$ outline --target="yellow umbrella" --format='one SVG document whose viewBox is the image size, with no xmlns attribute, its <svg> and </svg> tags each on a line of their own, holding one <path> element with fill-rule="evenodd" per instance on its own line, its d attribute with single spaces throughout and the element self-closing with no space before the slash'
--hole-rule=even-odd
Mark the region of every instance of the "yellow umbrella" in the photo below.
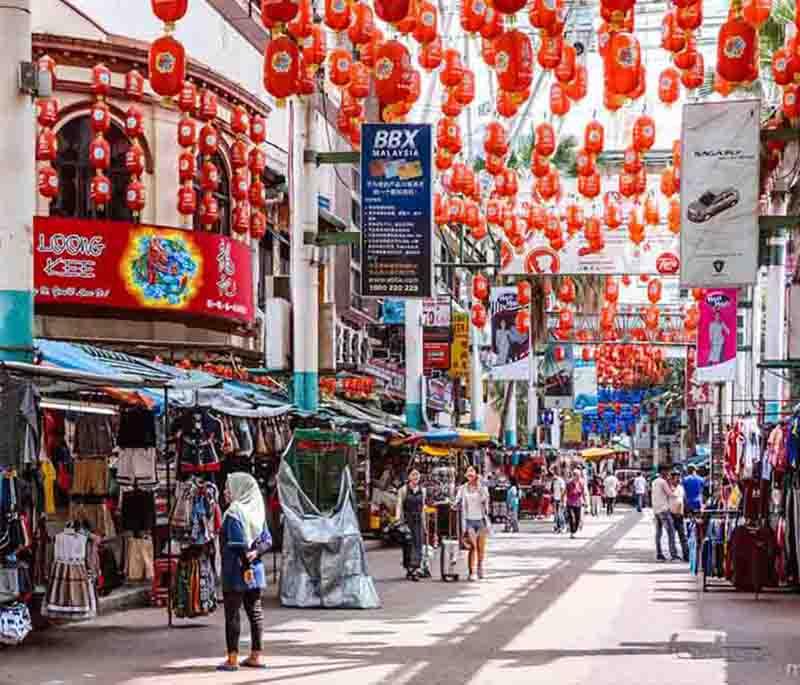
<svg viewBox="0 0 800 685">
<path fill-rule="evenodd" d="M 451 454 L 448 448 L 437 447 L 429 445 L 421 445 L 421 451 L 425 454 L 430 456 L 439 457 L 449 457 Z"/>
<path fill-rule="evenodd" d="M 581 451 L 581 457 L 587 460 L 592 461 L 599 460 L 614 455 L 615 451 L 608 448 L 589 448 Z"/>
</svg>

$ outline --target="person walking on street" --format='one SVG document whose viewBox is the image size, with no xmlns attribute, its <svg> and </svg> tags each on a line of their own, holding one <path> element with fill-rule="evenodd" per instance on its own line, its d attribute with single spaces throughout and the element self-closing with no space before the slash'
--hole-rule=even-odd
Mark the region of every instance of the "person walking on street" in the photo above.
<svg viewBox="0 0 800 685">
<path fill-rule="evenodd" d="M 645 499 L 647 487 L 647 482 L 642 473 L 639 473 L 633 481 L 633 490 L 637 512 L 641 513 L 644 508 Z"/>
<path fill-rule="evenodd" d="M 416 581 L 420 580 L 420 573 L 425 535 L 425 523 L 424 510 L 426 502 L 426 491 L 420 484 L 420 472 L 416 469 L 412 469 L 408 476 L 408 483 L 399 489 L 396 510 L 396 520 L 405 522 L 411 534 L 411 544 L 404 552 L 404 565 L 407 571 L 406 580 Z"/>
<path fill-rule="evenodd" d="M 508 489 L 506 493 L 507 516 L 506 521 L 506 532 L 510 532 L 519 533 L 519 517 L 520 495 L 516 479 L 512 477 L 510 480 Z"/>
<path fill-rule="evenodd" d="M 584 498 L 584 483 L 581 477 L 579 469 L 574 469 L 572 477 L 566 486 L 566 495 L 567 513 L 569 520 L 571 538 L 575 538 L 576 533 L 580 527 Z"/>
<path fill-rule="evenodd" d="M 673 561 L 678 559 L 675 541 L 675 533 L 672 515 L 670 509 L 670 499 L 672 495 L 672 489 L 666 478 L 668 469 L 663 465 L 659 471 L 659 476 L 653 481 L 651 497 L 653 511 L 655 516 L 656 530 L 656 543 L 657 561 L 666 561 L 662 551 L 662 537 L 665 529 L 667 533 L 670 555 Z"/>
<path fill-rule="evenodd" d="M 468 549 L 469 580 L 473 581 L 484 578 L 484 565 L 490 521 L 489 514 L 489 493 L 487 488 L 481 484 L 480 477 L 474 467 L 470 466 L 466 472 L 467 482 L 459 487 L 455 501 L 461 512 L 461 521 Z"/>
<path fill-rule="evenodd" d="M 687 474 L 682 483 L 685 494 L 685 510 L 687 515 L 692 513 L 701 511 L 703 507 L 703 499 L 705 484 L 705 480 L 697 474 L 695 465 L 689 465 L 687 468 Z"/>
<path fill-rule="evenodd" d="M 601 509 L 603 496 L 602 495 L 604 489 L 602 481 L 599 476 L 594 476 L 591 482 L 590 488 L 591 504 L 591 515 L 595 517 L 599 517 Z"/>
<path fill-rule="evenodd" d="M 250 474 L 239 472 L 229 474 L 223 495 L 229 503 L 222 522 L 222 580 L 227 658 L 217 669 L 223 671 L 237 671 L 240 666 L 251 668 L 265 668 L 262 647 L 263 618 L 261 594 L 266 585 L 266 576 L 261 557 L 271 548 L 272 540 L 267 526 L 264 499 L 257 482 Z M 241 624 L 240 610 L 243 605 L 251 628 L 250 657 L 240 663 L 238 659 Z"/>
<path fill-rule="evenodd" d="M 554 517 L 554 532 L 561 533 L 564 527 L 564 519 L 565 517 L 564 506 L 566 490 L 566 484 L 563 478 L 559 475 L 558 471 L 554 470 L 551 488 Z"/>
<path fill-rule="evenodd" d="M 672 495 L 670 499 L 670 511 L 672 515 L 673 523 L 677 536 L 681 546 L 682 557 L 684 562 L 688 562 L 689 558 L 689 552 L 684 515 L 684 502 L 685 494 L 684 489 L 681 483 L 681 477 L 679 472 L 673 472 L 671 480 L 672 490 Z"/>
<path fill-rule="evenodd" d="M 618 494 L 619 481 L 612 471 L 605 479 L 604 484 L 604 491 L 606 502 L 606 512 L 608 516 L 613 515 L 617 496 Z"/>
</svg>

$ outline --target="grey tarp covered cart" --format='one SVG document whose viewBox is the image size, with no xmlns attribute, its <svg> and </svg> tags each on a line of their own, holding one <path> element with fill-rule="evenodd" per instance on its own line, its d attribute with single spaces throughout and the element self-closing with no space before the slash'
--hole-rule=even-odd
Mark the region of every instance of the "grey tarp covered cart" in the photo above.
<svg viewBox="0 0 800 685">
<path fill-rule="evenodd" d="M 283 606 L 306 608 L 326 608 L 367 609 L 380 607 L 380 601 L 368 570 L 365 551 L 353 503 L 353 489 L 350 471 L 346 467 L 342 472 L 338 501 L 331 511 L 321 512 L 302 491 L 289 464 L 283 459 L 278 476 L 278 489 L 284 520 L 283 560 L 280 584 L 280 601 Z"/>
</svg>

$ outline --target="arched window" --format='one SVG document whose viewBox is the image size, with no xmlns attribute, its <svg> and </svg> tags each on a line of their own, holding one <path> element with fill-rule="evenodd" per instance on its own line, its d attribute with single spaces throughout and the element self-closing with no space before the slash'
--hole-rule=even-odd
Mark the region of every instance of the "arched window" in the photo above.
<svg viewBox="0 0 800 685">
<path fill-rule="evenodd" d="M 221 155 L 217 153 L 211 158 L 218 171 L 220 181 L 218 191 L 214 194 L 219 205 L 220 218 L 215 227 L 215 232 L 228 236 L 231 234 L 231 204 L 230 181 L 226 165 Z M 204 230 L 199 220 L 199 212 L 200 204 L 203 193 L 199 183 L 199 172 L 194 183 L 194 187 L 197 198 L 197 210 L 194 216 L 193 224 L 194 230 Z M 202 154 L 197 156 L 197 165 L 198 173 L 204 161 Z"/>
<path fill-rule="evenodd" d="M 111 148 L 111 165 L 107 173 L 112 185 L 112 198 L 110 203 L 102 209 L 95 207 L 90 198 L 90 184 L 95 172 L 89 163 L 89 146 L 93 136 L 90 126 L 88 116 L 81 116 L 70 121 L 58 131 L 58 155 L 54 166 L 59 174 L 60 186 L 59 196 L 50 204 L 50 215 L 55 216 L 82 218 L 102 218 L 123 221 L 132 221 L 132 213 L 126 208 L 125 197 L 129 177 L 125 164 L 125 155 L 130 143 L 124 132 L 113 123 L 105 136 Z"/>
</svg>

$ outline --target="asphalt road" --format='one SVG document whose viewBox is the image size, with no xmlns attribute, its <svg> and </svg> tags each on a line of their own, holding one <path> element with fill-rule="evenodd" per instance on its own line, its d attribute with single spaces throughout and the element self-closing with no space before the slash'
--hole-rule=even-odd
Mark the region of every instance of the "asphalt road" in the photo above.
<svg viewBox="0 0 800 685">
<path fill-rule="evenodd" d="M 576 540 L 553 534 L 548 524 L 527 522 L 519 535 L 496 534 L 491 540 L 488 579 L 478 583 L 406 582 L 400 567 L 400 550 L 376 550 L 368 555 L 384 606 L 378 611 L 282 610 L 275 599 L 267 602 L 265 639 L 269 670 L 220 674 L 213 670 L 224 654 L 222 612 L 203 620 L 179 621 L 169 630 L 163 609 L 125 611 L 84 624 L 34 633 L 22 648 L 0 650 L 0 684 L 26 685 L 237 683 L 286 683 L 294 685 L 436 684 L 675 685 L 747 685 L 800 683 L 800 596 L 781 594 L 754 595 L 720 591 L 703 594 L 683 563 L 654 563 L 651 515 L 626 511 L 611 518 L 589 519 Z M 248 651 L 244 635 L 242 653 Z"/>
</svg>

